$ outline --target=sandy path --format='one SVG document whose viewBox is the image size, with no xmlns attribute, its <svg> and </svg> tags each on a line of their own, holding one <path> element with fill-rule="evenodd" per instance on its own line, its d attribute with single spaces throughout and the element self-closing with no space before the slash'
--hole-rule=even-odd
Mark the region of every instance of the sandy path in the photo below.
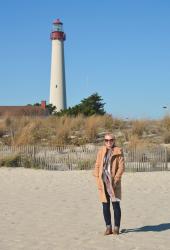
<svg viewBox="0 0 170 250">
<path fill-rule="evenodd" d="M 76 171 L 64 172 L 22 169 L 23 168 L 14 169 L 0 168 L 0 190 L 1 194 L 0 203 L 0 250 L 62 250 L 66 249 L 71 250 L 102 250 L 106 249 L 127 250 L 170 250 L 170 210 L 169 206 L 170 202 L 170 172 L 132 173 L 125 173 L 123 180 L 123 199 L 121 203 L 122 211 L 122 228 L 127 229 L 127 232 L 116 237 L 110 236 L 103 236 L 103 232 L 105 228 L 102 214 L 101 205 L 98 200 L 98 196 L 94 180 L 90 171 Z"/>
</svg>

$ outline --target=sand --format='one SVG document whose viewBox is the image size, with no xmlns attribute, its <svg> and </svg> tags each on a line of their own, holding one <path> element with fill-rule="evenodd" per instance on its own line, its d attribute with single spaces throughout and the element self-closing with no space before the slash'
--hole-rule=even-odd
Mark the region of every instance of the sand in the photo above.
<svg viewBox="0 0 170 250">
<path fill-rule="evenodd" d="M 0 168 L 0 190 L 1 194 L 0 203 L 0 250 L 61 250 L 67 249 L 72 250 L 131 250 L 170 250 L 170 172 L 127 173 L 125 173 L 122 181 L 123 187 L 123 197 L 121 202 L 122 212 L 122 218 L 121 229 L 126 229 L 126 231 L 118 236 L 102 236 L 105 229 L 102 213 L 101 205 L 98 199 L 98 195 L 93 176 L 91 171 L 68 171 L 64 172 L 26 169 L 20 168 Z"/>
</svg>

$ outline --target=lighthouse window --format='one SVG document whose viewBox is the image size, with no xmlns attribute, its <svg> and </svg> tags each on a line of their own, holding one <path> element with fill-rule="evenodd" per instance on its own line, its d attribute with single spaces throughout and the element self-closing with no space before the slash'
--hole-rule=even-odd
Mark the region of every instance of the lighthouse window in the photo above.
<svg viewBox="0 0 170 250">
<path fill-rule="evenodd" d="M 57 84 L 56 87 L 57 89 Z"/>
<path fill-rule="evenodd" d="M 57 31 L 62 32 L 62 24 L 55 24 L 54 27 L 54 31 Z"/>
</svg>

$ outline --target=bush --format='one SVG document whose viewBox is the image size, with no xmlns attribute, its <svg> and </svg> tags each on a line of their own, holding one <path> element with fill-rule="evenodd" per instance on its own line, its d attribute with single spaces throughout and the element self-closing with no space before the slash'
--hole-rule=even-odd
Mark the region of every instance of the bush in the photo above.
<svg viewBox="0 0 170 250">
<path fill-rule="evenodd" d="M 94 165 L 94 161 L 89 159 L 85 160 L 82 160 L 77 163 L 77 170 L 88 170 L 92 169 L 93 165 Z"/>
<path fill-rule="evenodd" d="M 13 154 L 11 155 L 5 156 L 0 159 L 0 166 L 13 167 L 20 167 L 21 165 L 21 156 L 18 154 Z"/>
<path fill-rule="evenodd" d="M 167 161 L 170 162 L 170 148 L 167 148 Z"/>
<path fill-rule="evenodd" d="M 32 158 L 24 155 L 18 154 L 9 154 L 11 155 L 4 156 L 0 158 L 0 167 L 4 166 L 5 167 L 20 167 L 29 168 L 40 169 L 40 165 L 37 164 L 39 163 L 36 163 L 31 159 Z"/>
</svg>

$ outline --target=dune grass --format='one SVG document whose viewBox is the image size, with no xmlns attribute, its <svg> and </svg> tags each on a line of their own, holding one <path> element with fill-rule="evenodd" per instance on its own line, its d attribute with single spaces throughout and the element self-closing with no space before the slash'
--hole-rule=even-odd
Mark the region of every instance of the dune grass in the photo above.
<svg viewBox="0 0 170 250">
<path fill-rule="evenodd" d="M 170 117 L 166 116 L 161 120 L 153 120 L 145 119 L 137 120 L 127 120 L 111 116 L 107 114 L 102 116 L 97 115 L 86 117 L 80 115 L 76 117 L 63 116 L 61 117 L 52 116 L 44 117 L 8 117 L 10 116 L 0 117 L 0 143 L 6 145 L 36 145 L 36 144 L 53 146 L 62 145 L 80 145 L 88 143 L 98 143 L 102 142 L 102 139 L 105 132 L 110 132 L 114 133 L 117 139 L 117 144 L 122 145 L 126 144 L 133 145 L 142 145 L 150 143 L 170 143 Z"/>
</svg>

